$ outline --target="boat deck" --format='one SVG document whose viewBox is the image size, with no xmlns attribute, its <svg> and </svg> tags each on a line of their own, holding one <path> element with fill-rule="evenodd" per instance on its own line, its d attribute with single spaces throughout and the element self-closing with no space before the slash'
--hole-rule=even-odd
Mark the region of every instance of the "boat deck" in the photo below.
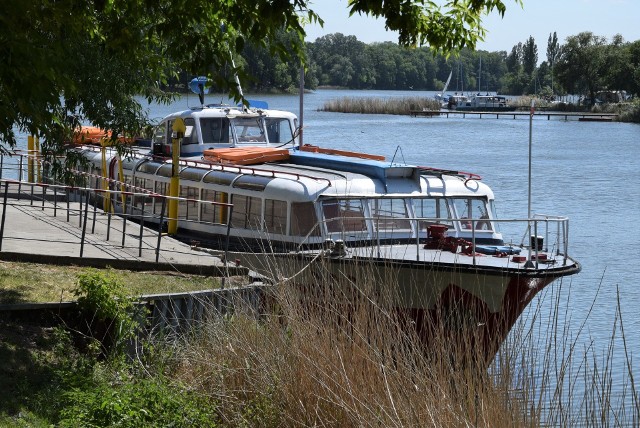
<svg viewBox="0 0 640 428">
<path fill-rule="evenodd" d="M 544 275 L 544 272 L 553 272 L 580 269 L 579 264 L 570 258 L 543 251 L 533 252 L 531 256 L 533 267 L 525 267 L 530 256 L 527 248 L 513 247 L 521 249 L 519 254 L 501 255 L 492 255 L 477 253 L 473 255 L 441 249 L 424 249 L 422 245 L 418 246 L 414 245 L 400 244 L 402 245 L 389 245 L 377 247 L 366 247 L 348 248 L 344 257 L 348 259 L 377 259 L 388 262 L 393 261 L 402 264 L 427 264 L 441 267 L 454 266 L 458 269 L 468 267 L 505 270 L 519 270 Z M 308 255 L 317 255 L 319 251 L 306 251 Z"/>
</svg>

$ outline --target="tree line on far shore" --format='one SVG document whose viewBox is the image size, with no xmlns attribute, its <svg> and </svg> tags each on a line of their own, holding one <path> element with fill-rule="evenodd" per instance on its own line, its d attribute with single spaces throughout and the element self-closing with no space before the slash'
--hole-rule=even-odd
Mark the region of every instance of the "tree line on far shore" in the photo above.
<svg viewBox="0 0 640 428">
<path fill-rule="evenodd" d="M 355 37 L 337 33 L 326 35 L 306 44 L 308 64 L 305 74 L 305 87 L 310 90 L 319 87 L 336 87 L 352 89 L 412 90 L 442 90 L 448 77 L 452 75 L 447 92 L 494 92 L 513 95 L 537 95 L 550 99 L 557 95 L 572 94 L 583 95 L 594 102 L 599 91 L 624 91 L 630 95 L 640 94 L 640 41 L 627 42 L 618 34 L 611 41 L 587 31 L 569 37 L 561 44 L 555 32 L 550 34 L 546 44 L 546 55 L 541 53 L 533 36 L 513 46 L 511 52 L 501 51 L 493 52 L 464 49 L 448 58 L 425 47 L 409 49 L 392 42 L 366 44 Z M 300 66 L 296 58 L 285 63 L 276 55 L 272 55 L 268 49 L 248 44 L 240 61 L 253 80 L 243 83 L 245 90 L 259 92 L 296 90 L 299 84 Z M 283 33 L 279 36 L 286 42 L 289 35 Z M 187 77 L 183 75 L 180 80 L 184 82 Z"/>
</svg>

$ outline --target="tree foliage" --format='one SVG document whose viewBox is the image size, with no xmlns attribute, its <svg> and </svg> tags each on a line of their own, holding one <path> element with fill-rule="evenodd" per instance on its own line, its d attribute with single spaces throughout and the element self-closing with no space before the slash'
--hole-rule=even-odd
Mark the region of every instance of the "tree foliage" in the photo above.
<svg viewBox="0 0 640 428">
<path fill-rule="evenodd" d="M 3 63 L 0 73 L 0 140 L 10 146 L 15 144 L 15 131 L 44 136 L 46 141 L 57 144 L 64 138 L 63 134 L 80 121 L 89 122 L 115 132 L 134 130 L 144 121 L 144 113 L 134 96 L 142 95 L 150 101 L 167 101 L 167 95 L 158 90 L 159 86 L 182 70 L 195 75 L 208 74 L 218 88 L 226 89 L 239 101 L 240 95 L 232 77 L 237 74 L 245 81 L 252 70 L 258 70 L 258 65 L 246 69 L 232 65 L 248 44 L 266 48 L 272 57 L 279 56 L 284 61 L 274 66 L 283 77 L 289 73 L 288 59 L 297 57 L 304 62 L 305 22 L 323 22 L 312 9 L 310 0 L 192 0 L 188 2 L 168 0 L 45 0 L 39 1 L 3 1 L 0 17 L 0 59 Z M 454 0 L 447 3 L 444 10 L 434 3 L 421 0 L 349 0 L 350 13 L 363 13 L 384 18 L 389 29 L 399 30 L 399 44 L 406 46 L 426 43 L 447 53 L 465 46 L 473 47 L 484 34 L 480 19 L 482 15 L 495 10 L 504 15 L 506 7 L 503 0 Z M 359 65 L 342 61 L 333 72 L 357 76 Z M 278 37 L 283 31 L 288 37 Z"/>
<path fill-rule="evenodd" d="M 595 95 L 598 90 L 607 87 L 608 73 L 606 38 L 588 32 L 582 32 L 575 36 L 568 37 L 562 49 L 555 68 L 557 79 L 569 93 L 580 94 L 588 93 L 590 99 L 595 103 Z"/>
</svg>

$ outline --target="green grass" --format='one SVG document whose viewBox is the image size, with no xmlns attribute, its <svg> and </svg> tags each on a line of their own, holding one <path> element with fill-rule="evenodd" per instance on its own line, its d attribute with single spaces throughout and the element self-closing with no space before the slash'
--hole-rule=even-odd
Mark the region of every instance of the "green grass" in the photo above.
<svg viewBox="0 0 640 428">
<path fill-rule="evenodd" d="M 75 300 L 71 291 L 75 288 L 80 274 L 88 272 L 89 268 L 74 266 L 61 266 L 42 264 L 10 262 L 2 261 L 0 265 L 0 304 L 56 302 Z M 138 272 L 109 269 L 126 287 L 127 293 L 131 296 L 138 296 L 146 294 L 192 291 L 205 289 L 218 288 L 220 284 L 220 278 L 158 271 Z"/>
</svg>

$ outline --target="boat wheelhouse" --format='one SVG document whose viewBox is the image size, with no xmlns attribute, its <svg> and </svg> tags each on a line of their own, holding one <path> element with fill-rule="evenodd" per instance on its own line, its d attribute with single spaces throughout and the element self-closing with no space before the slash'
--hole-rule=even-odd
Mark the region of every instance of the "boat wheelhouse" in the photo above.
<svg viewBox="0 0 640 428">
<path fill-rule="evenodd" d="M 285 112 L 217 106 L 188 110 L 166 117 L 157 130 L 152 152 L 137 151 L 122 159 L 114 148 L 83 146 L 77 148 L 89 162 L 88 173 L 111 186 L 121 183 L 130 191 L 151 195 L 168 195 L 173 173 L 179 177 L 178 236 L 216 250 L 219 255 L 243 265 L 277 282 L 287 278 L 311 286 L 327 272 L 337 278 L 360 279 L 374 274 L 379 293 L 393 289 L 395 309 L 410 319 L 420 335 L 428 339 L 431 326 L 444 316 L 464 320 L 453 324 L 471 331 L 487 360 L 491 359 L 515 321 L 537 292 L 559 277 L 579 273 L 580 265 L 568 256 L 568 218 L 542 215 L 527 219 L 496 219 L 493 191 L 475 174 L 388 162 L 381 156 L 296 144 L 296 116 Z M 167 221 L 165 206 L 156 198 L 135 197 L 128 200 L 109 200 L 115 210 L 146 218 L 145 223 Z M 181 159 L 175 164 L 171 156 L 172 124 L 179 116 L 187 126 L 180 147 Z M 506 222 L 509 227 L 519 223 L 525 238 L 518 245 L 504 239 L 499 228 Z"/>
</svg>

